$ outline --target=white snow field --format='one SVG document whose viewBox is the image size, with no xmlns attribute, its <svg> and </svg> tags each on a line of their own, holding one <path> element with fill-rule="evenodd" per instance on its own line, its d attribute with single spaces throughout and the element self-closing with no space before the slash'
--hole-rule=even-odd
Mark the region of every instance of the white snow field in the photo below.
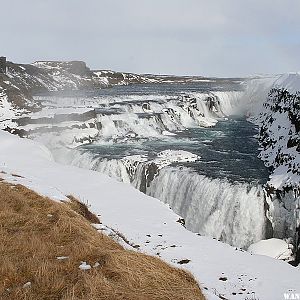
<svg viewBox="0 0 300 300">
<path fill-rule="evenodd" d="M 300 293 L 300 271 L 285 262 L 260 255 L 254 255 L 207 237 L 200 236 L 188 231 L 178 221 L 180 217 L 170 210 L 165 204 L 138 191 L 128 184 L 121 183 L 100 173 L 71 166 L 60 165 L 54 161 L 49 150 L 37 142 L 17 137 L 0 130 L 0 176 L 10 182 L 20 183 L 38 192 L 55 200 L 65 199 L 65 195 L 71 194 L 89 204 L 93 212 L 99 215 L 103 225 L 125 236 L 132 246 L 139 251 L 158 256 L 173 265 L 187 269 L 196 277 L 208 299 L 240 299 L 279 300 L 284 299 L 284 293 Z"/>
</svg>

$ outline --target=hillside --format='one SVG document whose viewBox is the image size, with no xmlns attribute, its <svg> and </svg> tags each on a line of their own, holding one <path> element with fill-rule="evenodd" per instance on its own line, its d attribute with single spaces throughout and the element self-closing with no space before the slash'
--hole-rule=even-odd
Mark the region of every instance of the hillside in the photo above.
<svg viewBox="0 0 300 300">
<path fill-rule="evenodd" d="M 188 300 L 204 299 L 199 287 L 193 277 L 182 270 L 171 267 L 157 258 L 133 251 L 125 250 L 122 246 L 94 228 L 85 217 L 98 224 L 97 217 L 88 212 L 84 206 L 71 197 L 72 201 L 61 203 L 43 197 L 20 185 L 11 185 L 1 181 L 0 186 L 0 203 L 1 207 L 0 222 L 1 231 L 0 238 L 1 245 L 0 254 L 1 265 L 0 270 L 1 281 L 0 286 L 0 299 L 83 299 L 89 300 L 94 299 L 112 300 L 125 299 L 132 300 L 149 299 L 158 300 L 169 299 Z"/>
</svg>

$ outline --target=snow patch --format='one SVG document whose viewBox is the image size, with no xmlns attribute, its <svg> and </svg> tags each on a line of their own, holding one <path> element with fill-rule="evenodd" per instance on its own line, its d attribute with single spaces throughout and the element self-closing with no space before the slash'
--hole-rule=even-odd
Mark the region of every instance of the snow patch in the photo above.
<svg viewBox="0 0 300 300">
<path fill-rule="evenodd" d="M 253 254 L 263 255 L 271 257 L 276 259 L 287 260 L 291 260 L 292 258 L 292 245 L 287 243 L 286 241 L 274 238 L 266 240 L 262 240 L 249 246 L 248 251 Z"/>
</svg>

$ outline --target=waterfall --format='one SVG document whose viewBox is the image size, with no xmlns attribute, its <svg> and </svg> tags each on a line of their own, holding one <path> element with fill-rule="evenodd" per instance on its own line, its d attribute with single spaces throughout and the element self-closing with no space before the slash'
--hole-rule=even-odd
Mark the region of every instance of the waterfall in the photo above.
<svg viewBox="0 0 300 300">
<path fill-rule="evenodd" d="M 131 183 L 134 187 L 147 194 L 162 201 L 170 206 L 170 208 L 185 219 L 185 226 L 190 230 L 201 235 L 210 236 L 237 247 L 246 248 L 251 244 L 265 238 L 265 231 L 266 221 L 264 205 L 265 201 L 263 188 L 258 185 L 252 185 L 248 183 L 244 183 L 230 182 L 226 179 L 213 179 L 200 175 L 188 168 L 182 167 L 172 167 L 167 165 L 161 165 L 156 161 L 151 161 L 135 158 L 109 159 L 97 157 L 88 152 L 73 151 L 73 157 L 70 162 L 73 165 L 98 171 L 126 183 Z"/>
<path fill-rule="evenodd" d="M 76 166 L 80 168 L 88 169 L 100 172 L 116 179 L 123 182 L 127 183 L 131 182 L 130 176 L 122 160 L 114 159 L 102 159 L 94 155 L 93 153 L 86 151 L 85 152 L 74 149 L 73 150 L 69 150 L 61 148 L 57 150 L 57 149 L 52 151 L 55 161 L 65 164 Z"/>
<path fill-rule="evenodd" d="M 111 100 L 102 102 L 103 108 L 96 110 L 98 124 L 101 124 L 99 134 L 100 139 L 119 141 L 130 138 L 146 138 L 153 137 L 157 138 L 166 135 L 170 135 L 175 132 L 187 128 L 200 126 L 205 127 L 210 127 L 215 125 L 218 119 L 225 117 L 232 113 L 239 104 L 241 92 L 216 92 L 212 93 L 193 93 L 170 97 L 153 96 L 153 98 L 137 99 L 126 98 L 115 101 Z"/>
<path fill-rule="evenodd" d="M 204 92 L 200 93 L 185 93 L 174 96 L 149 95 L 145 96 L 129 96 L 114 98 L 97 98 L 90 101 L 94 103 L 98 134 L 97 139 L 90 148 L 68 150 L 57 147 L 54 152 L 56 160 L 83 168 L 91 169 L 106 174 L 123 182 L 132 184 L 137 189 L 166 203 L 177 213 L 184 218 L 187 229 L 200 234 L 214 237 L 234 246 L 246 248 L 251 244 L 265 237 L 266 220 L 264 207 L 265 203 L 264 194 L 262 187 L 246 183 L 230 182 L 226 179 L 211 178 L 201 175 L 186 167 L 174 166 L 181 162 L 193 162 L 200 158 L 194 154 L 180 150 L 166 150 L 156 153 L 154 157 L 120 154 L 117 149 L 114 155 L 107 145 L 117 143 L 121 145 L 142 139 L 148 140 L 152 138 L 165 140 L 167 135 L 170 140 L 177 132 L 188 128 L 201 126 L 208 127 L 214 126 L 219 120 L 237 111 L 240 103 L 240 92 Z M 105 155 L 97 154 L 97 147 L 103 144 L 108 150 L 104 150 Z M 81 105 L 82 100 L 78 98 L 72 102 Z M 68 104 L 66 99 L 63 104 Z"/>
<path fill-rule="evenodd" d="M 74 148 L 81 144 L 87 144 L 93 142 L 124 142 L 131 140 L 168 137 L 174 135 L 179 131 L 194 127 L 212 127 L 221 119 L 235 112 L 240 103 L 241 92 L 230 91 L 226 92 L 202 92 L 180 93 L 176 95 L 131 95 L 112 97 L 57 97 L 35 97 L 42 105 L 48 107 L 47 111 L 37 113 L 34 119 L 26 118 L 26 124 L 19 124 L 22 129 L 26 130 L 29 137 L 40 140 L 49 147 L 54 148 L 63 146 Z M 64 116 L 59 118 L 53 116 Z"/>
<path fill-rule="evenodd" d="M 173 210 L 185 219 L 187 229 L 207 236 L 211 236 L 221 240 L 229 244 L 243 248 L 247 248 L 251 244 L 256 241 L 263 239 L 265 235 L 264 229 L 265 225 L 264 194 L 262 187 L 243 183 L 231 183 L 225 179 L 212 179 L 194 172 L 186 168 L 177 168 L 167 167 L 162 169 L 149 186 L 146 193 L 170 205 Z"/>
</svg>

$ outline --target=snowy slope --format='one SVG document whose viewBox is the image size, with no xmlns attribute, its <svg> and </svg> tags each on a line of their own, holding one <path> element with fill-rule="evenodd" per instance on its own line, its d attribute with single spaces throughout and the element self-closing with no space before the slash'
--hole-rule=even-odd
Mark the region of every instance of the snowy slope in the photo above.
<svg viewBox="0 0 300 300">
<path fill-rule="evenodd" d="M 300 139 L 299 135 L 300 129 L 300 73 L 286 74 L 279 77 L 273 84 L 264 103 L 260 113 L 255 121 L 260 125 L 260 134 L 259 139 L 263 148 L 261 153 L 261 157 L 265 162 L 267 166 L 272 168 L 272 174 L 270 184 L 277 189 L 281 190 L 285 187 L 295 187 L 300 185 Z"/>
<path fill-rule="evenodd" d="M 88 68 L 84 62 L 80 61 L 69 61 L 65 62 L 59 61 L 39 61 L 32 64 L 26 65 L 21 65 L 12 63 L 8 63 L 7 68 L 7 76 L 18 85 L 31 91 L 38 92 L 52 91 L 71 90 L 90 89 L 101 88 L 116 85 L 127 85 L 133 83 L 149 83 L 154 81 L 135 74 L 110 71 L 93 71 Z"/>
<path fill-rule="evenodd" d="M 278 299 L 283 299 L 283 293 L 290 291 L 299 292 L 300 274 L 299 270 L 283 262 L 266 257 L 253 255 L 206 237 L 199 236 L 188 231 L 178 222 L 179 217 L 160 201 L 142 194 L 130 186 L 116 181 L 100 173 L 68 166 L 60 165 L 54 162 L 50 153 L 44 146 L 36 142 L 14 136 L 0 130 L 0 172 L 5 171 L 0 176 L 27 185 L 41 193 L 56 199 L 63 199 L 65 195 L 72 194 L 91 205 L 91 210 L 98 214 L 105 225 L 122 234 L 140 251 L 159 256 L 166 261 L 189 270 L 193 273 L 210 299 L 218 299 L 215 294 L 224 299 Z M 25 178 L 17 177 L 10 174 L 18 174 Z"/>
<path fill-rule="evenodd" d="M 12 118 L 13 120 L 16 116 L 16 112 L 13 107 L 11 102 L 8 101 L 8 97 L 5 91 L 1 86 L 0 88 L 0 128 L 4 128 L 7 126 L 16 126 L 16 124 L 13 124 Z"/>
<path fill-rule="evenodd" d="M 14 128 L 18 127 L 17 123 L 14 120 L 24 114 L 29 112 L 29 109 L 34 111 L 35 105 L 31 103 L 27 96 L 20 91 L 19 89 L 14 86 L 8 81 L 1 82 L 0 78 L 0 129 L 4 129 L 8 127 L 10 128 Z"/>
<path fill-rule="evenodd" d="M 247 113 L 250 117 L 250 120 L 257 124 L 260 128 L 259 140 L 262 147 L 261 155 L 261 159 L 265 162 L 266 166 L 271 168 L 272 174 L 270 184 L 277 189 L 283 189 L 288 186 L 298 186 L 300 182 L 300 140 L 299 136 L 300 126 L 300 73 L 290 73 L 279 76 L 274 76 L 267 78 L 260 78 L 250 81 L 243 97 L 244 99 L 243 104 Z"/>
</svg>

